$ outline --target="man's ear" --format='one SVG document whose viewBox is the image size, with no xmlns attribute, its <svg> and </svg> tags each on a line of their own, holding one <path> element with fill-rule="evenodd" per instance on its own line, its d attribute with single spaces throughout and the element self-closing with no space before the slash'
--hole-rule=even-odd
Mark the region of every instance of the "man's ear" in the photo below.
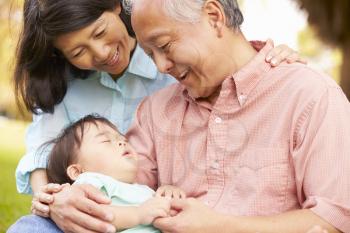
<svg viewBox="0 0 350 233">
<path fill-rule="evenodd" d="M 216 0 L 207 0 L 203 8 L 203 11 L 208 17 L 210 25 L 212 26 L 214 30 L 216 30 L 218 36 L 221 37 L 222 37 L 223 32 L 224 28 L 226 25 L 226 17 L 223 6 Z"/>
<path fill-rule="evenodd" d="M 67 169 L 67 174 L 69 178 L 73 181 L 75 181 L 79 175 L 83 172 L 83 170 L 81 166 L 82 165 L 77 164 L 74 164 L 70 165 Z"/>
</svg>

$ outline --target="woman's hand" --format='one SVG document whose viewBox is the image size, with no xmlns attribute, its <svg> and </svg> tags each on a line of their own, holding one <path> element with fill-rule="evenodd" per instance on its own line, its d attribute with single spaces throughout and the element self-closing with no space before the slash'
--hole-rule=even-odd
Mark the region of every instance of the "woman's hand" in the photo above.
<svg viewBox="0 0 350 233">
<path fill-rule="evenodd" d="M 282 44 L 275 47 L 267 54 L 266 58 L 266 62 L 270 63 L 272 67 L 273 66 L 278 66 L 281 62 L 293 63 L 297 62 L 305 64 L 308 62 L 303 58 L 302 58 L 298 52 L 283 44 Z M 266 43 L 272 43 L 273 45 L 273 42 L 270 38 Z"/>
<path fill-rule="evenodd" d="M 266 62 L 270 63 L 273 67 L 277 66 L 281 63 L 286 61 L 288 63 L 293 63 L 297 62 L 305 64 L 308 62 L 303 58 L 302 58 L 298 52 L 292 49 L 286 45 L 282 44 L 275 47 L 271 49 L 265 58 Z M 262 41 L 250 41 L 250 43 L 256 51 L 260 51 L 266 44 L 270 44 L 273 46 L 274 42 L 270 39 L 269 38 L 266 42 Z"/>
<path fill-rule="evenodd" d="M 181 189 L 175 186 L 169 185 L 166 185 L 159 187 L 156 192 L 156 196 L 159 197 L 173 198 L 182 199 L 186 198 L 186 193 Z"/>
<path fill-rule="evenodd" d="M 87 233 L 96 232 L 116 232 L 115 227 L 110 223 L 113 221 L 114 215 L 106 208 L 102 204 L 110 204 L 112 201 L 96 188 L 90 185 L 70 185 L 72 186 L 63 187 L 61 191 L 54 194 L 54 201 L 49 205 L 50 209 L 50 218 L 57 224 L 59 228 L 65 232 L 77 232 L 82 233 L 89 232 Z"/>
<path fill-rule="evenodd" d="M 31 209 L 31 213 L 42 217 L 49 217 L 50 210 L 49 208 L 49 204 L 51 204 L 54 200 L 53 194 L 61 191 L 63 187 L 64 187 L 70 184 L 65 184 L 63 185 L 50 183 L 45 185 L 41 186 L 38 192 L 34 193 L 32 201 Z"/>
</svg>

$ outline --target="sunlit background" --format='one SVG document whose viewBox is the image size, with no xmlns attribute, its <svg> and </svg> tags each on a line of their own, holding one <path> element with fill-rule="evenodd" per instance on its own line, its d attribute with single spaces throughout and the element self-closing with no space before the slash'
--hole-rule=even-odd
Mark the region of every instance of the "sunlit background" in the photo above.
<svg viewBox="0 0 350 233">
<path fill-rule="evenodd" d="M 21 117 L 16 107 L 11 80 L 14 52 L 17 39 L 17 34 L 21 19 L 21 0 L 9 1 L 11 0 L 0 0 L 0 188 L 0 232 L 4 232 L 12 222 L 21 215 L 29 213 L 30 198 L 16 193 L 15 186 L 14 172 L 17 162 L 24 152 L 24 138 L 25 128 L 30 120 L 30 114 L 25 114 L 25 117 Z M 300 10 L 299 6 L 294 0 L 240 0 L 242 10 L 245 17 L 245 21 L 242 29 L 246 36 L 250 40 L 265 40 L 269 38 L 273 39 L 276 44 L 284 43 L 296 50 L 307 59 L 310 66 L 328 73 L 337 80 L 339 80 L 339 72 L 342 59 L 341 53 L 337 49 L 327 46 L 319 40 L 312 29 L 307 22 L 307 14 Z"/>
</svg>

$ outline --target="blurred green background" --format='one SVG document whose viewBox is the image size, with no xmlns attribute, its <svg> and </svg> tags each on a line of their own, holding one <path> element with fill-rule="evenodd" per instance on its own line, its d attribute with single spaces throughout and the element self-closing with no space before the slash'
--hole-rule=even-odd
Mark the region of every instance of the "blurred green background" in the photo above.
<svg viewBox="0 0 350 233">
<path fill-rule="evenodd" d="M 15 169 L 18 161 L 25 151 L 24 140 L 25 129 L 31 119 L 30 114 L 25 113 L 24 116 L 20 114 L 16 106 L 11 79 L 12 74 L 14 53 L 21 21 L 21 10 L 22 0 L 0 0 L 0 188 L 0 233 L 5 231 L 12 223 L 22 215 L 29 213 L 30 205 L 30 196 L 21 195 L 17 193 L 15 186 Z M 339 79 L 339 68 L 342 61 L 341 53 L 336 49 L 331 48 L 320 42 L 315 35 L 314 31 L 307 25 L 295 35 L 295 40 L 297 45 L 296 49 L 309 61 L 309 64 L 327 72 L 337 80 Z M 251 7 L 256 7 L 256 1 L 252 0 L 241 1 L 243 13 Z M 267 7 L 271 4 L 283 1 L 259 0 L 263 7 Z M 252 39 L 266 39 L 254 34 Z M 276 17 L 272 13 L 270 17 Z M 289 44 L 285 40 L 283 43 Z"/>
<path fill-rule="evenodd" d="M 18 161 L 25 151 L 24 140 L 25 130 L 31 115 L 27 114 L 23 117 L 20 115 L 16 105 L 12 87 L 11 76 L 13 65 L 14 49 L 15 49 L 19 25 L 20 27 L 20 7 L 22 2 L 18 0 L 14 1 L 4 0 L 0 0 L 0 232 L 5 232 L 9 225 L 11 224 L 22 215 L 29 213 L 31 197 L 24 195 L 17 194 L 15 183 L 15 169 Z"/>
</svg>

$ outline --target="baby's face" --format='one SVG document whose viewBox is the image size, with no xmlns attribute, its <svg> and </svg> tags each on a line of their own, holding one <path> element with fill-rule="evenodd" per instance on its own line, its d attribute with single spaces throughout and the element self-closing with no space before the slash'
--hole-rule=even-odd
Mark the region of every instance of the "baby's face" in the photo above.
<svg viewBox="0 0 350 233">
<path fill-rule="evenodd" d="M 122 182 L 131 183 L 135 182 L 137 169 L 137 155 L 133 148 L 129 144 L 125 137 L 117 132 L 117 131 L 106 124 L 98 122 L 97 125 L 90 123 L 85 127 L 81 146 L 77 154 L 78 160 L 78 164 L 82 166 L 83 172 L 98 172 L 112 177 Z"/>
</svg>

